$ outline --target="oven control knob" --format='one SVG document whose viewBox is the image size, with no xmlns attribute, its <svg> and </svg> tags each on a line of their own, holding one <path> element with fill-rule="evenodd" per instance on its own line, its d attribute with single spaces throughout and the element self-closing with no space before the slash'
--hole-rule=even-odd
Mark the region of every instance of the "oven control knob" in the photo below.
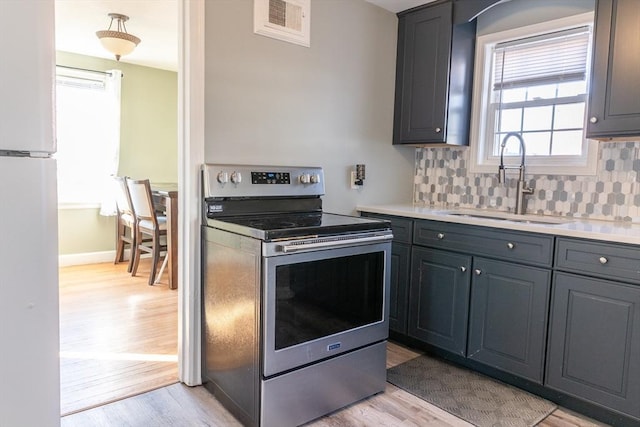
<svg viewBox="0 0 640 427">
<path fill-rule="evenodd" d="M 229 177 L 227 172 L 219 172 L 217 176 L 217 180 L 219 183 L 224 184 L 228 182 Z"/>
<path fill-rule="evenodd" d="M 318 174 L 312 174 L 310 177 L 310 179 L 311 183 L 315 184 L 320 183 L 320 175 Z"/>
<path fill-rule="evenodd" d="M 230 179 L 232 183 L 237 184 L 241 183 L 242 181 L 242 177 L 240 172 L 234 172 L 236 171 L 232 172 Z"/>
<path fill-rule="evenodd" d="M 308 184 L 311 182 L 311 178 L 310 174 L 301 174 L 299 178 L 300 183 L 304 184 Z"/>
</svg>

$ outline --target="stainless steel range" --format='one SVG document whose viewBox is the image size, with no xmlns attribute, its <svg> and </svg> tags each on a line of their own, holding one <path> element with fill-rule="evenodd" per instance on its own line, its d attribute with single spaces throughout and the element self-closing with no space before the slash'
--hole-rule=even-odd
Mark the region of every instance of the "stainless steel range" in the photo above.
<svg viewBox="0 0 640 427">
<path fill-rule="evenodd" d="M 389 222 L 322 212 L 322 197 L 324 193 L 324 176 L 322 168 L 230 165 L 203 165 L 204 221 L 202 229 L 203 255 L 203 382 L 244 425 L 285 427 L 302 424 L 385 389 L 386 375 L 386 343 L 388 328 L 391 231 Z"/>
</svg>

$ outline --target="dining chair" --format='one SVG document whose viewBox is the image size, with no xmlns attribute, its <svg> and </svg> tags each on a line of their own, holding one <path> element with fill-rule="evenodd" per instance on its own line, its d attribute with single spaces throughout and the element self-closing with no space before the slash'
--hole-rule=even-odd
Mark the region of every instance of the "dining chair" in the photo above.
<svg viewBox="0 0 640 427">
<path fill-rule="evenodd" d="M 129 245 L 130 251 L 130 255 L 127 269 L 128 273 L 132 271 L 134 255 L 136 250 L 136 244 L 135 217 L 128 188 L 124 177 L 114 176 L 115 186 L 117 218 L 116 233 L 116 252 L 114 264 L 116 264 L 124 261 L 124 254 L 126 245 Z"/>
<path fill-rule="evenodd" d="M 135 180 L 127 178 L 126 181 L 130 196 L 136 220 L 136 249 L 133 260 L 131 275 L 136 276 L 141 254 L 143 252 L 150 253 L 152 258 L 151 270 L 149 280 L 149 286 L 154 284 L 161 251 L 167 251 L 166 243 L 161 243 L 161 237 L 166 236 L 167 230 L 167 220 L 166 216 L 157 214 L 154 206 L 149 179 Z M 144 240 L 145 235 L 151 238 L 148 246 Z"/>
</svg>

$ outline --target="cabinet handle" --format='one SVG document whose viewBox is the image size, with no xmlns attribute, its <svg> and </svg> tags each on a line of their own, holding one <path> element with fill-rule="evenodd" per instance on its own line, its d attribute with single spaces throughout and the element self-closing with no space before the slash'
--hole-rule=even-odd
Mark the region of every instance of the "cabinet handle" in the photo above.
<svg viewBox="0 0 640 427">
<path fill-rule="evenodd" d="M 589 119 L 590 123 L 594 124 L 598 122 L 598 118 L 594 116 Z"/>
<path fill-rule="evenodd" d="M 439 127 L 436 127 L 435 130 L 436 133 L 439 133 L 443 130 Z"/>
<path fill-rule="evenodd" d="M 477 276 L 478 274 L 478 276 L 482 274 L 482 271 L 479 269 L 475 269 L 474 271 Z"/>
<path fill-rule="evenodd" d="M 466 272 L 467 268 L 464 266 L 460 266 L 460 271 L 462 272 Z"/>
<path fill-rule="evenodd" d="M 512 250 L 513 249 L 515 248 L 515 244 L 514 244 L 510 242 L 508 242 L 507 245 L 508 249 Z"/>
<path fill-rule="evenodd" d="M 609 261 L 608 260 L 606 257 L 601 256 L 599 259 L 599 262 L 604 265 L 605 264 Z"/>
<path fill-rule="evenodd" d="M 445 235 L 442 233 L 438 233 L 437 236 L 437 238 L 441 240 L 444 239 Z"/>
</svg>

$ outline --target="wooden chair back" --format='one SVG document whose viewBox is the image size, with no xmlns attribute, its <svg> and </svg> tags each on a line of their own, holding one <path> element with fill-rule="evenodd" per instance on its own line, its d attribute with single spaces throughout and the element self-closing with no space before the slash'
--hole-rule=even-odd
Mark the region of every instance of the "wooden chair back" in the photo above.
<svg viewBox="0 0 640 427">
<path fill-rule="evenodd" d="M 127 214 L 134 218 L 134 211 L 132 205 L 131 199 L 128 188 L 126 182 L 126 177 L 114 176 L 114 180 L 116 183 L 116 206 L 120 217 L 123 214 Z"/>
<path fill-rule="evenodd" d="M 138 223 L 143 220 L 148 220 L 152 222 L 156 230 L 158 227 L 158 223 L 155 211 L 149 179 L 135 180 L 127 178 L 126 181 L 130 196 L 132 206 L 136 216 Z"/>
</svg>

